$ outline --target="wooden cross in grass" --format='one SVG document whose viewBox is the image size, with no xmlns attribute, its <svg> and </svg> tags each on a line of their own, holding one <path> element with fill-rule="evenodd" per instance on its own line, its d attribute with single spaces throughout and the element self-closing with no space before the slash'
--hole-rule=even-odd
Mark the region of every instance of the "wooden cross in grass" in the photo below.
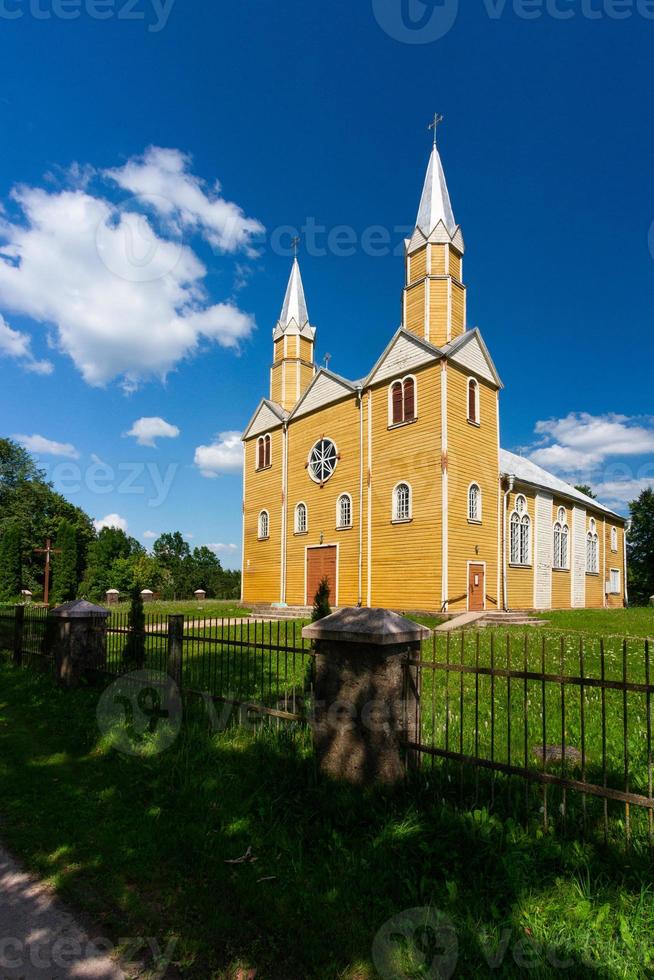
<svg viewBox="0 0 654 980">
<path fill-rule="evenodd" d="M 61 554 L 61 549 L 57 549 L 52 547 L 51 539 L 47 536 L 45 548 L 39 548 L 33 549 L 35 553 L 45 555 L 44 593 L 44 603 L 47 607 L 49 603 L 49 588 L 50 582 L 51 560 L 52 554 Z"/>
</svg>

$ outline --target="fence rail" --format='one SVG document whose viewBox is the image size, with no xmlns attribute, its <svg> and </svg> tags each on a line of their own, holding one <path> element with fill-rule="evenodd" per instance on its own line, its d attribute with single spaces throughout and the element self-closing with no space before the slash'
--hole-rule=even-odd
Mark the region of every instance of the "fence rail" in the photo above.
<svg viewBox="0 0 654 980">
<path fill-rule="evenodd" d="M 625 637 L 595 638 L 584 634 L 534 631 L 522 632 L 498 629 L 432 635 L 406 667 L 417 678 L 420 695 L 415 739 L 406 748 L 443 799 L 468 808 L 488 807 L 550 828 L 592 833 L 608 840 L 654 847 L 654 760 L 652 746 L 652 641 Z M 113 613 L 107 624 L 105 676 L 116 677 L 139 668 L 171 675 L 185 695 L 248 712 L 278 722 L 307 723 L 313 707 L 314 652 L 297 621 L 260 622 L 220 618 L 192 619 L 148 613 L 141 629 L 132 630 L 127 613 Z M 0 648 L 12 653 L 14 662 L 31 668 L 50 664 L 46 609 L 0 607 Z"/>
</svg>

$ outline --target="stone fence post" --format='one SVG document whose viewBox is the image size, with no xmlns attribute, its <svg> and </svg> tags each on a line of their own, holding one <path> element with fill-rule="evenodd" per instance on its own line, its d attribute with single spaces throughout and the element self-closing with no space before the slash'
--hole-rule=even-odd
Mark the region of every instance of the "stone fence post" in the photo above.
<svg viewBox="0 0 654 980">
<path fill-rule="evenodd" d="M 314 745 L 320 770 L 324 775 L 361 785 L 397 782 L 405 777 L 409 755 L 404 745 L 407 741 L 418 742 L 420 729 L 420 697 L 417 667 L 409 665 L 409 659 L 419 657 L 422 640 L 431 636 L 431 631 L 393 612 L 379 609 L 345 608 L 303 629 L 303 637 L 314 641 L 316 656 L 315 685 L 315 702 L 312 724 Z"/>
<path fill-rule="evenodd" d="M 49 612 L 50 634 L 56 670 L 57 679 L 63 686 L 74 687 L 84 678 L 91 677 L 93 672 L 106 669 L 107 658 L 106 639 L 107 618 L 110 612 L 83 599 L 65 603 Z"/>
<path fill-rule="evenodd" d="M 167 674 L 175 683 L 181 690 L 182 678 L 183 648 L 184 626 L 184 615 L 176 615 L 168 615 L 168 624 L 167 663 Z"/>
</svg>

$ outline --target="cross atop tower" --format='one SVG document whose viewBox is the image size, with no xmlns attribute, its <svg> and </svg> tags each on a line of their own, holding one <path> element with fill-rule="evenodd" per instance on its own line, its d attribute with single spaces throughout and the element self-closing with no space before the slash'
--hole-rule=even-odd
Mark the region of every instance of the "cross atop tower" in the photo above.
<svg viewBox="0 0 654 980">
<path fill-rule="evenodd" d="M 291 242 L 291 246 L 293 249 L 294 257 L 297 258 L 298 251 L 298 247 L 301 241 L 300 237 L 296 235 L 296 236 L 292 237 Z"/>
<path fill-rule="evenodd" d="M 437 131 L 438 125 L 444 121 L 444 115 L 435 112 L 432 122 L 429 124 L 428 129 L 433 131 L 433 141 L 435 147 L 437 143 Z"/>
</svg>

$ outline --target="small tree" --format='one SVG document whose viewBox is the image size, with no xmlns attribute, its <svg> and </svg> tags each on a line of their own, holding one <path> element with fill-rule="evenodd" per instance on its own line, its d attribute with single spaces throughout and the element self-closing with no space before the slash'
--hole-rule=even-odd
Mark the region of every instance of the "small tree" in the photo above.
<svg viewBox="0 0 654 980">
<path fill-rule="evenodd" d="M 143 602 L 139 587 L 135 586 L 131 594 L 131 602 L 129 616 L 129 624 L 130 630 L 124 654 L 125 660 L 129 666 L 135 669 L 141 669 L 145 664 L 145 615 Z"/>
<path fill-rule="evenodd" d="M 314 597 L 311 622 L 316 622 L 330 615 L 332 611 L 330 605 L 330 589 L 328 577 L 323 577 L 319 585 Z"/>
<path fill-rule="evenodd" d="M 20 526 L 16 523 L 7 524 L 0 535 L 0 598 L 8 600 L 19 598 L 22 588 L 23 559 L 22 536 Z"/>
<path fill-rule="evenodd" d="M 60 523 L 55 545 L 60 552 L 53 564 L 53 593 L 54 601 L 58 603 L 67 601 L 75 598 L 77 593 L 77 581 L 78 553 L 77 536 L 74 526 L 64 518 Z"/>
<path fill-rule="evenodd" d="M 589 484 L 578 484 L 580 485 L 575 485 L 575 489 L 592 499 L 597 499 L 597 496 L 592 489 Z"/>
<path fill-rule="evenodd" d="M 654 489 L 650 487 L 643 490 L 637 500 L 630 503 L 631 523 L 627 539 L 629 586 L 630 602 L 639 605 L 647 605 L 650 597 L 654 594 Z"/>
</svg>

